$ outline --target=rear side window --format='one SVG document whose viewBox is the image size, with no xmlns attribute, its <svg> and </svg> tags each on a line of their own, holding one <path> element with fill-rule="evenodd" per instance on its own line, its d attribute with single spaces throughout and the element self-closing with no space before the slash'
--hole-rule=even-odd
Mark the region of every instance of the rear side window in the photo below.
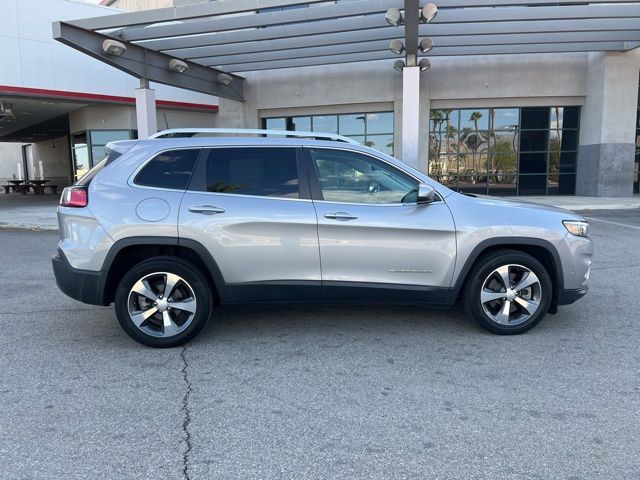
<svg viewBox="0 0 640 480">
<path fill-rule="evenodd" d="M 299 184 L 296 159 L 296 153 L 294 148 L 226 148 L 212 149 L 208 156 L 206 166 L 206 187 L 208 192 L 289 198 L 300 198 Z"/>
<path fill-rule="evenodd" d="M 185 149 L 162 152 L 147 163 L 137 175 L 134 180 L 137 185 L 171 189 L 185 190 L 188 186 L 200 149 Z"/>
</svg>

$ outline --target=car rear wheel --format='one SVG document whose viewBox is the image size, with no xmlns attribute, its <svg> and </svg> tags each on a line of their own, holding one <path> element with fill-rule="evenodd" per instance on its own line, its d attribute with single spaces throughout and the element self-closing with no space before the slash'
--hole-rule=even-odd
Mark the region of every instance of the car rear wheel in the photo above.
<svg viewBox="0 0 640 480">
<path fill-rule="evenodd" d="M 466 312 L 488 331 L 499 334 L 520 334 L 532 328 L 543 319 L 549 309 L 553 293 L 551 279 L 545 267 L 536 258 L 522 252 L 511 250 L 501 250 L 485 255 L 472 270 L 464 295 L 464 301 Z"/>
<path fill-rule="evenodd" d="M 174 347 L 185 343 L 194 337 L 204 325 L 210 316 L 212 302 L 211 293 L 206 279 L 194 265 L 177 257 L 156 257 L 139 263 L 125 274 L 116 290 L 115 307 L 118 320 L 125 332 L 136 341 L 148 346 L 161 348 Z"/>
</svg>

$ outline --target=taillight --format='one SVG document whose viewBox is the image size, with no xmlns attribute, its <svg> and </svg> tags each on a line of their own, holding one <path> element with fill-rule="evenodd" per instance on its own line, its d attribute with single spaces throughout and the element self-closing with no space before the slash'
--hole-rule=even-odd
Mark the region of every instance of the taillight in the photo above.
<svg viewBox="0 0 640 480">
<path fill-rule="evenodd" d="M 60 201 L 60 205 L 67 207 L 78 207 L 76 208 L 86 207 L 88 203 L 88 198 L 87 191 L 86 187 L 78 186 L 73 186 L 64 188 Z"/>
</svg>

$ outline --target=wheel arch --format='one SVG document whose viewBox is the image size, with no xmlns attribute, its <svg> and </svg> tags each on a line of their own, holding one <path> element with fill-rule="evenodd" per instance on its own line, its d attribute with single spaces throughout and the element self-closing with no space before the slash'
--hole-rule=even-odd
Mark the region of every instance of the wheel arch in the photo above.
<svg viewBox="0 0 640 480">
<path fill-rule="evenodd" d="M 451 302 L 456 302 L 469 280 L 469 274 L 474 267 L 486 255 L 498 250 L 516 250 L 530 255 L 542 263 L 551 278 L 553 287 L 553 296 L 549 312 L 554 314 L 557 308 L 558 292 L 563 289 L 564 281 L 560 256 L 554 245 L 550 242 L 544 239 L 521 237 L 497 237 L 480 242 L 473 250 L 465 262 L 451 290 Z"/>
<path fill-rule="evenodd" d="M 197 241 L 167 237 L 131 237 L 115 242 L 104 261 L 102 269 L 102 282 L 101 291 L 104 305 L 108 305 L 114 301 L 116 288 L 120 280 L 127 271 L 138 263 L 149 258 L 166 255 L 180 257 L 196 265 L 207 279 L 214 295 L 214 301 L 220 301 L 226 298 L 227 290 L 220 269 L 211 255 L 204 246 Z"/>
</svg>

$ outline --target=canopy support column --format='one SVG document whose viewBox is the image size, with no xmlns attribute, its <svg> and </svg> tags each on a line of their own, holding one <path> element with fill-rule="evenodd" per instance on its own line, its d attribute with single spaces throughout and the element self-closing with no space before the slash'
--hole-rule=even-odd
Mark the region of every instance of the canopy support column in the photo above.
<svg viewBox="0 0 640 480">
<path fill-rule="evenodd" d="M 136 107 L 136 114 L 138 134 L 138 139 L 144 139 L 149 137 L 157 132 L 157 117 L 155 97 L 155 91 L 149 88 L 149 82 L 145 79 L 140 79 L 140 88 L 136 89 L 135 95 Z"/>
<path fill-rule="evenodd" d="M 406 67 L 402 70 L 403 80 L 402 115 L 402 161 L 407 164 L 417 169 L 419 168 L 419 150 L 420 128 L 420 68 L 416 66 Z"/>
</svg>

